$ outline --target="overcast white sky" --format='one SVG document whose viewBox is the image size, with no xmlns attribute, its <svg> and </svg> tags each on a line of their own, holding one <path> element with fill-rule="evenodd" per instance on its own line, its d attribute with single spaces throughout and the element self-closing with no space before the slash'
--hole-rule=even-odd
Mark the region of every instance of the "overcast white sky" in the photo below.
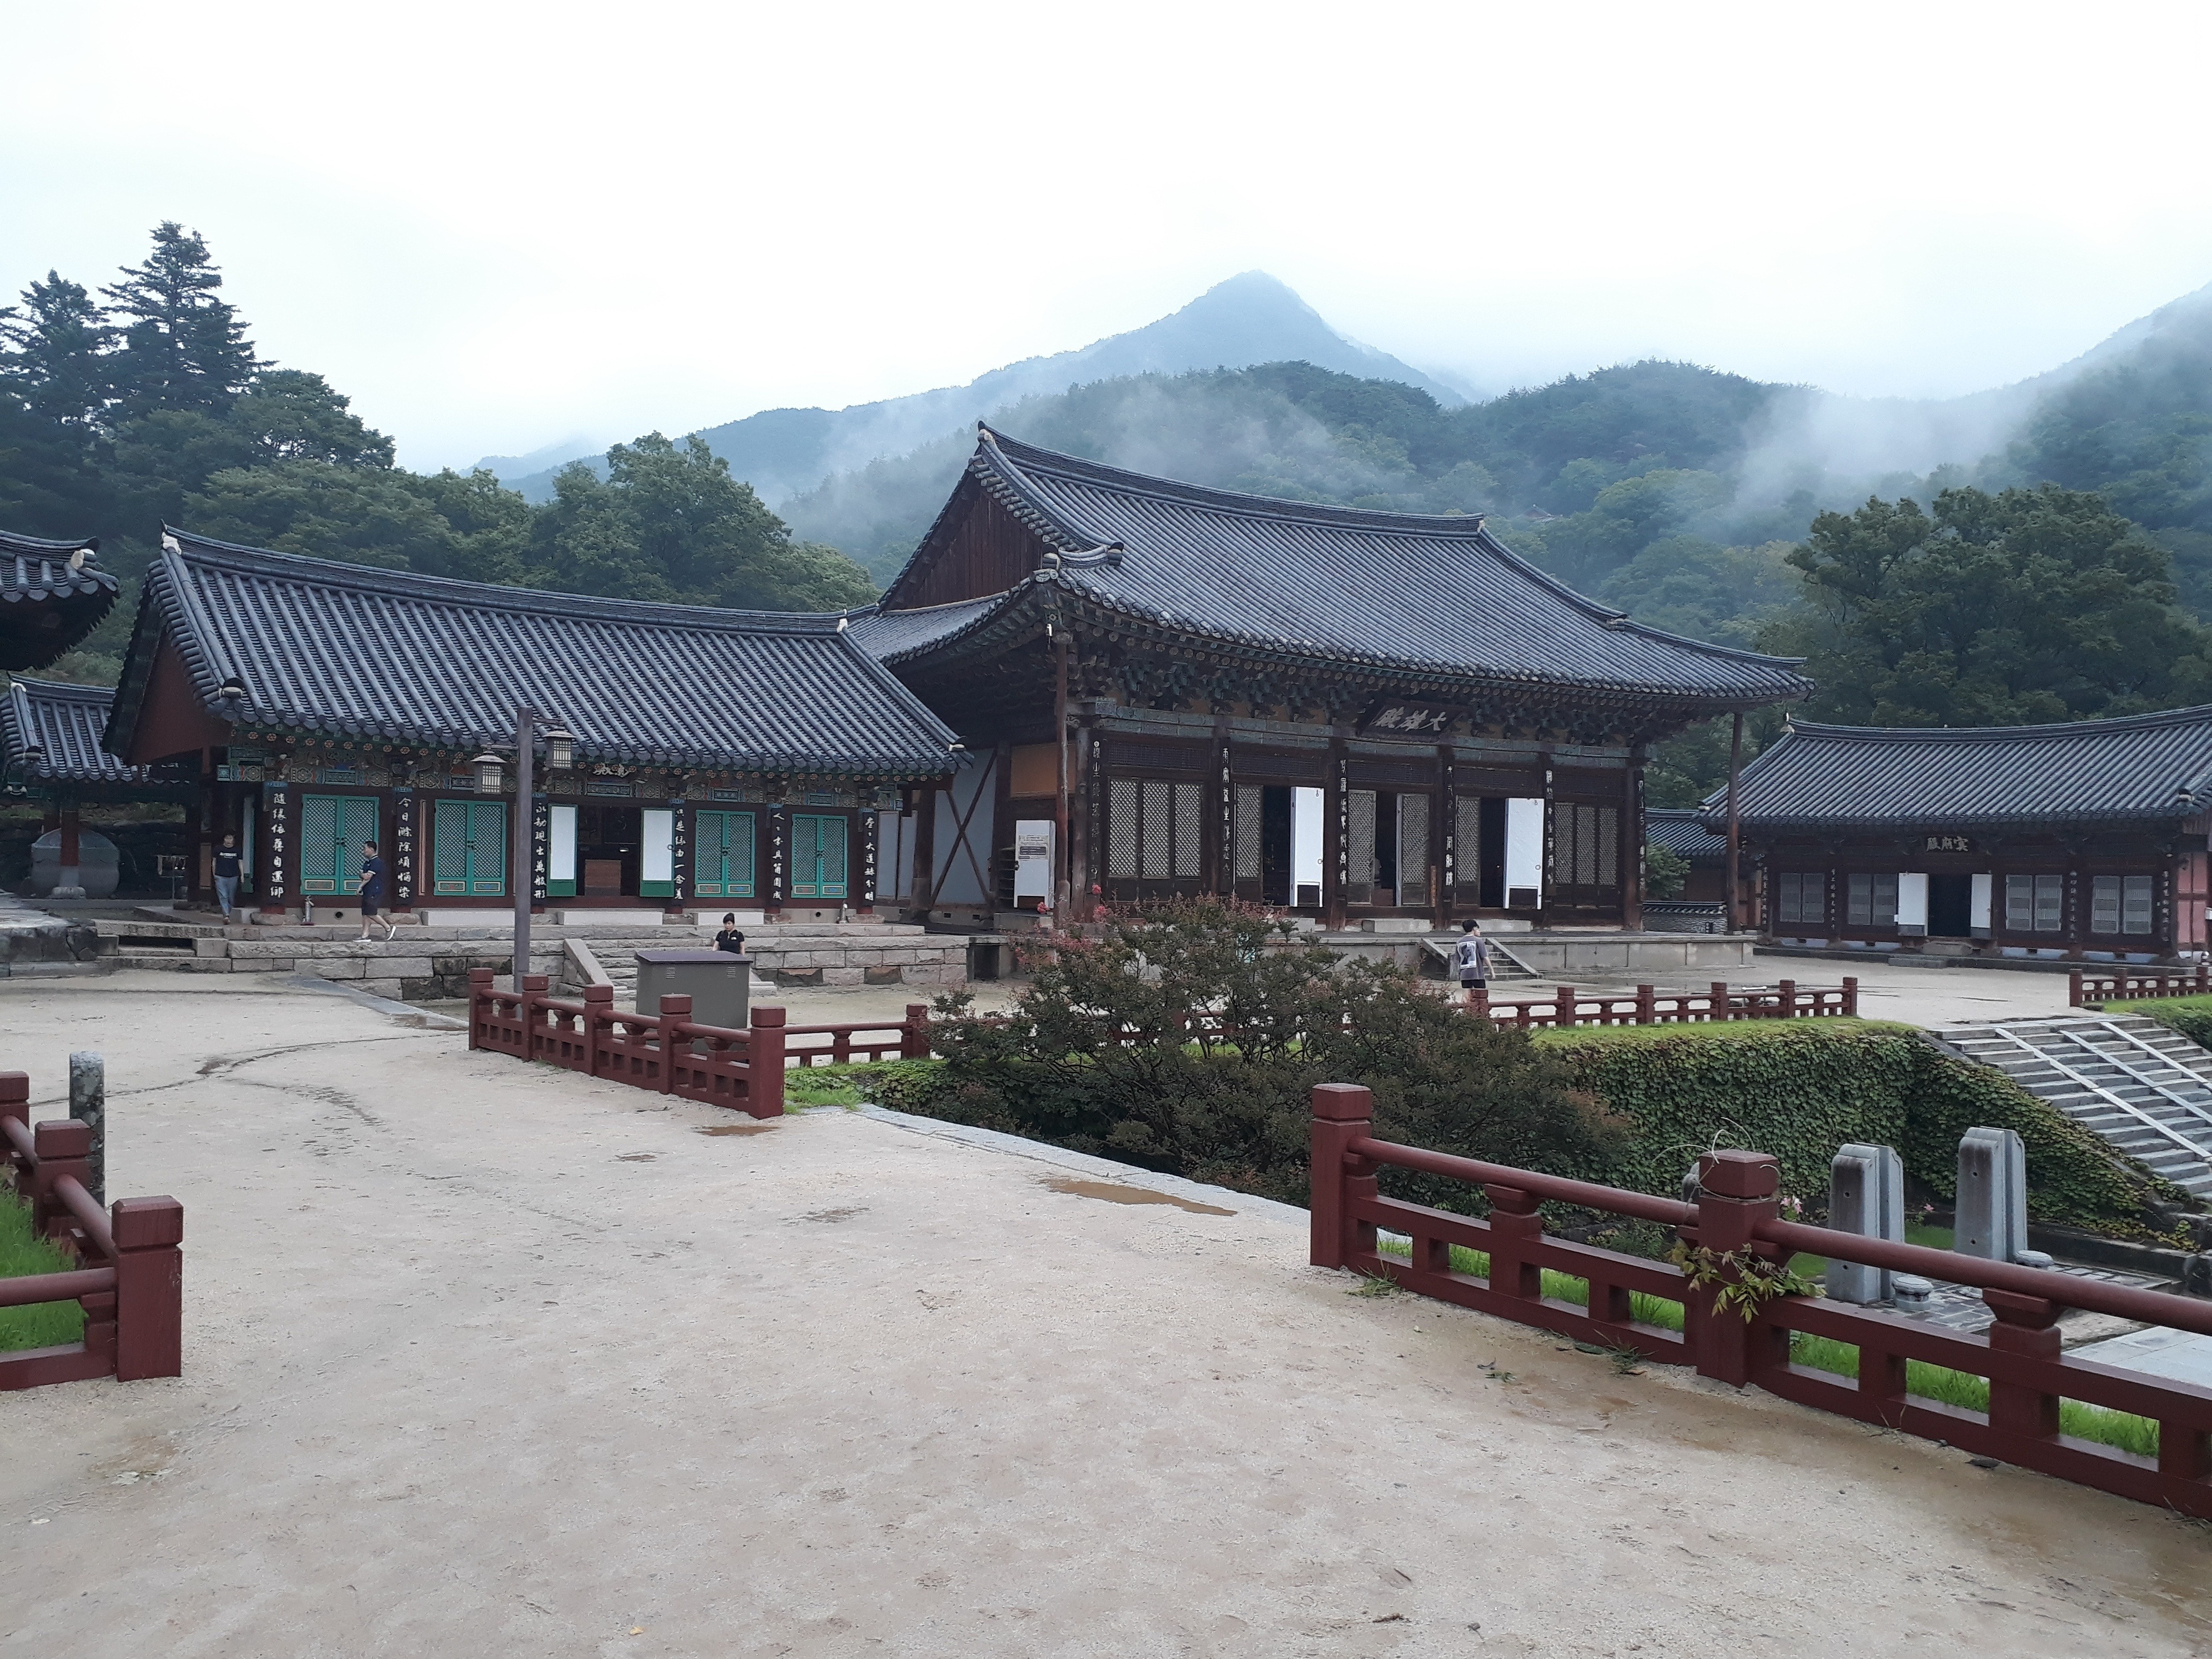
<svg viewBox="0 0 2212 1659">
<path fill-rule="evenodd" d="M 173 216 L 206 234 L 265 354 L 326 374 L 419 467 L 659 427 L 673 434 L 782 404 L 840 404 L 922 389 L 1143 324 L 1239 270 L 1268 270 L 1354 337 L 1494 388 L 1653 354 L 1858 393 L 1956 394 L 2039 372 L 2212 276 L 2212 191 L 2203 85 L 2212 9 L 2202 4 L 1702 6 L 1119 3 L 1073 8 L 956 5 L 134 5 L 0 0 L 0 287 L 11 293 L 51 266 L 90 284 L 143 256 L 151 224 Z"/>
</svg>

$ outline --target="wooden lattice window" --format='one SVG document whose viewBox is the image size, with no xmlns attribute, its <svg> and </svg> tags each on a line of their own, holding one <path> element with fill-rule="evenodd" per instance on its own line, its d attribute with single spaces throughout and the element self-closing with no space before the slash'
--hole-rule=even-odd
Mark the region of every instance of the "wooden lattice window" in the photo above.
<svg viewBox="0 0 2212 1659">
<path fill-rule="evenodd" d="M 1196 878 L 1201 874 L 1204 789 L 1201 785 L 1158 779 L 1112 779 L 1108 785 L 1107 873 L 1112 878 L 1154 879 Z"/>
<path fill-rule="evenodd" d="M 1478 900 L 1481 884 L 1481 833 L 1482 799 L 1474 796 L 1460 796 L 1454 801 L 1455 820 L 1454 860 L 1456 887 L 1463 898 L 1472 901 Z"/>
<path fill-rule="evenodd" d="M 1611 890 L 1619 886 L 1619 809 L 1613 806 L 1579 803 L 1562 803 L 1554 807 L 1554 880 L 1560 885 Z"/>
<path fill-rule="evenodd" d="M 1401 906 L 1425 906 L 1429 902 L 1429 853 L 1431 800 L 1427 795 L 1407 793 L 1397 796 L 1398 872 L 1398 903 Z"/>
<path fill-rule="evenodd" d="M 1233 817 L 1233 869 L 1236 880 L 1259 880 L 1261 876 L 1264 834 L 1264 790 L 1259 786 L 1239 785 L 1235 789 Z"/>
</svg>

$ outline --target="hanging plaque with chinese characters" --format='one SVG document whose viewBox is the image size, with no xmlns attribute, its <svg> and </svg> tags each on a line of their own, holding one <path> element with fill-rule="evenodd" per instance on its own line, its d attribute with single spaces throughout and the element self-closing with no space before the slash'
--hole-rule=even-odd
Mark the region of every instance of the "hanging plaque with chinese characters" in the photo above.
<svg viewBox="0 0 2212 1659">
<path fill-rule="evenodd" d="M 1446 734 L 1462 711 L 1455 707 L 1385 699 L 1370 705 L 1358 727 L 1363 734 L 1436 738 Z"/>
<path fill-rule="evenodd" d="M 395 909 L 411 910 L 417 890 L 419 837 L 416 793 L 410 789 L 396 790 L 392 797 L 392 866 Z"/>
</svg>

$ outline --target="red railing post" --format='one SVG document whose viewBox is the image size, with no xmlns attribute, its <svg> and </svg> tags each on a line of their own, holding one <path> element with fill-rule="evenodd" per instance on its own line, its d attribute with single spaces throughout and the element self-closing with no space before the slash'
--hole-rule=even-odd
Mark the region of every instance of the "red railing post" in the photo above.
<svg viewBox="0 0 2212 1659">
<path fill-rule="evenodd" d="M 1636 1003 L 1635 1023 L 1640 1025 L 1656 1024 L 1656 988 L 1649 984 L 1639 984 L 1636 988 Z"/>
<path fill-rule="evenodd" d="M 614 989 L 612 985 L 594 985 L 585 988 L 583 1000 L 585 1006 L 583 1014 L 585 1059 L 584 1070 L 586 1075 L 599 1076 L 602 1069 L 601 1034 L 610 1023 L 613 1013 Z"/>
<path fill-rule="evenodd" d="M 1859 980 L 1855 976 L 1844 976 L 1842 984 L 1842 1000 L 1841 1012 L 1847 1017 L 1856 1017 L 1858 1010 Z"/>
<path fill-rule="evenodd" d="M 182 1205 L 172 1196 L 118 1200 L 111 1208 L 112 1234 L 117 1249 L 115 1306 L 116 1333 L 115 1375 L 121 1381 L 181 1375 Z"/>
<path fill-rule="evenodd" d="M 1783 1018 L 1795 1018 L 1797 1013 L 1797 982 L 1793 979 L 1784 979 L 1778 981 L 1777 1016 Z"/>
<path fill-rule="evenodd" d="M 784 1115 L 787 1011 L 781 1007 L 755 1007 L 750 1012 L 747 1059 L 747 1112 L 757 1119 Z"/>
<path fill-rule="evenodd" d="M 1540 1267 L 1523 1255 L 1524 1246 L 1540 1238 L 1544 1225 L 1538 1210 L 1540 1200 L 1533 1194 L 1509 1186 L 1486 1184 L 1481 1188 L 1492 1206 L 1489 1218 L 1490 1249 L 1488 1285 L 1492 1293 L 1531 1300 L 1540 1300 Z"/>
<path fill-rule="evenodd" d="M 2212 964 L 2201 961 L 2196 965 L 2194 994 L 2204 995 L 2212 991 Z"/>
<path fill-rule="evenodd" d="M 902 1029 L 901 1057 L 904 1059 L 927 1059 L 931 1054 L 932 1042 L 929 1027 L 931 1010 L 929 1004 L 910 1004 L 906 1006 L 906 1018 Z"/>
<path fill-rule="evenodd" d="M 1752 1247 L 1754 1228 L 1778 1213 L 1779 1162 L 1772 1154 L 1728 1149 L 1705 1154 L 1698 1158 L 1698 1245 L 1717 1258 Z M 1713 1304 L 1719 1286 L 1689 1287 L 1684 1302 L 1685 1328 L 1699 1373 L 1741 1388 L 1751 1379 L 1753 1369 L 1752 1326 L 1734 1311 L 1716 1312 Z M 1764 1332 L 1765 1336 L 1787 1343 L 1786 1333 Z"/>
<path fill-rule="evenodd" d="M 1555 988 L 1555 1018 L 1553 1023 L 1556 1027 L 1573 1027 L 1577 1023 L 1577 995 L 1575 987 L 1562 984 Z"/>
<path fill-rule="evenodd" d="M 2069 972 L 2069 1006 L 2077 1007 L 2083 1006 L 2084 992 L 2084 975 L 2081 969 L 2076 969 Z"/>
<path fill-rule="evenodd" d="M 1371 1091 L 1358 1085 L 1324 1084 L 1315 1086 L 1310 1094 L 1310 1260 L 1313 1265 L 1334 1268 L 1346 1267 L 1358 1237 L 1357 1225 L 1346 1213 L 1347 1202 L 1363 1185 L 1370 1194 L 1376 1186 L 1371 1164 L 1358 1174 L 1346 1150 L 1353 1140 L 1370 1137 L 1372 1127 Z M 1365 1248 L 1372 1249 L 1371 1228 Z"/>
<path fill-rule="evenodd" d="M 1987 1335 L 1992 1354 L 2008 1353 L 2053 1361 L 2059 1359 L 2063 1340 L 2055 1324 L 2061 1309 L 2045 1298 L 1984 1288 L 1982 1296 L 1996 1317 Z M 2054 1440 L 2059 1433 L 2059 1396 L 1999 1378 L 1994 1369 L 1989 1379 L 1988 1422 L 1992 1430 L 2045 1441 Z"/>
<path fill-rule="evenodd" d="M 0 1073 L 0 1120 L 11 1120 L 21 1127 L 27 1135 L 29 1130 L 28 1105 L 29 1081 L 27 1073 L 21 1072 Z M 20 1182 L 14 1178 L 12 1159 L 7 1151 L 9 1141 L 0 1136 L 0 1167 L 9 1176 L 7 1186 L 20 1196 L 27 1196 Z"/>
<path fill-rule="evenodd" d="M 1469 1010 L 1476 1017 L 1486 1021 L 1491 1019 L 1489 992 L 1486 986 L 1474 988 L 1469 993 Z"/>
<path fill-rule="evenodd" d="M 1713 1021 L 1728 1021 L 1733 1017 L 1729 1004 L 1729 987 L 1725 981 L 1711 981 L 1709 988 L 1710 1017 Z"/>
<path fill-rule="evenodd" d="M 676 1059 L 680 1048 L 688 1056 L 690 1043 L 684 1030 L 691 1019 L 693 1000 L 689 994 L 668 994 L 660 996 L 657 1032 L 659 1056 L 659 1092 L 672 1093 Z"/>
<path fill-rule="evenodd" d="M 470 1023 L 469 1048 L 474 1049 L 491 1046 L 481 1041 L 487 1010 L 487 1002 L 495 976 L 493 969 L 487 968 L 473 968 L 469 970 L 470 996 Z"/>
<path fill-rule="evenodd" d="M 47 1120 L 33 1125 L 33 1153 L 36 1162 L 32 1194 L 32 1223 L 34 1237 L 51 1237 L 67 1231 L 74 1223 L 69 1212 L 54 1195 L 54 1187 L 64 1176 L 73 1176 L 82 1186 L 89 1182 L 90 1126 L 76 1120 Z"/>
</svg>

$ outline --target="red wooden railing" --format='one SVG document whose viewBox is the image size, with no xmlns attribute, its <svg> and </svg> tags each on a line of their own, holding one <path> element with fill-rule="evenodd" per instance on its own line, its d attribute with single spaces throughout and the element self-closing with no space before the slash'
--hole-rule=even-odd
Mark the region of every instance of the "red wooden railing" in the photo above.
<svg viewBox="0 0 2212 1659">
<path fill-rule="evenodd" d="M 1858 980 L 1846 976 L 1839 988 L 1806 987 L 1787 979 L 1771 988 L 1732 987 L 1720 981 L 1700 991 L 1659 993 L 1652 985 L 1637 985 L 1632 994 L 1600 993 L 1560 984 L 1549 998 L 1498 1001 L 1480 990 L 1470 994 L 1468 1011 L 1485 1013 L 1496 1024 L 1516 1028 L 1649 1024 L 1821 1017 L 1855 1017 L 1857 1012 Z"/>
<path fill-rule="evenodd" d="M 28 1121 L 28 1075 L 0 1073 L 0 1152 L 15 1196 L 30 1205 L 33 1232 L 54 1243 L 82 1265 L 72 1270 L 0 1279 L 0 1307 L 18 1307 L 75 1300 L 84 1310 L 84 1329 L 78 1343 L 0 1353 L 0 1390 L 113 1375 L 125 1381 L 181 1375 L 181 1204 L 167 1196 L 120 1200 L 105 1212 L 86 1190 L 91 1127 L 76 1120 Z"/>
<path fill-rule="evenodd" d="M 2106 1002 L 2142 1000 L 2212 994 L 2212 966 L 2200 963 L 2192 969 L 2166 969 L 2142 972 L 2115 971 L 2106 974 L 2091 974 L 2079 969 L 2069 972 L 2069 1006 L 2099 1007 Z"/>
<path fill-rule="evenodd" d="M 2212 1303 L 1787 1222 L 1778 1217 L 1778 1163 L 1768 1154 L 1727 1150 L 1700 1158 L 1701 1195 L 1695 1205 L 1379 1141 L 1372 1138 L 1369 1091 L 1350 1085 L 1316 1089 L 1311 1127 L 1311 1261 L 1386 1277 L 1411 1291 L 1589 1342 L 1637 1350 L 1656 1362 L 1692 1364 L 1700 1374 L 1949 1444 L 2199 1518 L 2212 1518 L 2212 1391 L 2063 1355 L 2055 1321 L 2069 1307 L 2212 1336 Z M 1969 1335 L 1890 1312 L 1788 1295 L 1764 1301 L 1749 1320 L 1714 1303 L 1736 1273 L 1728 1257 L 1745 1251 L 1778 1262 L 1800 1250 L 1980 1288 L 1996 1321 L 1985 1335 Z M 1719 1280 L 1701 1287 L 1675 1266 L 1546 1237 L 1539 1206 L 1547 1200 L 1668 1225 L 1717 1264 Z M 2155 1460 L 2060 1434 L 2062 1398 L 2153 1419 L 2160 1431 Z M 1382 1165 L 1420 1171 L 1481 1187 L 1492 1207 L 1484 1221 L 1379 1195 L 1376 1172 Z M 1979 1413 L 1907 1394 L 1906 1361 L 1922 1361 L 1987 1379 L 1990 1409 Z M 1790 1336 L 1797 1330 L 1857 1346 L 1857 1380 L 1792 1364 Z M 1630 1297 L 1638 1291 L 1682 1304 L 1681 1334 L 1633 1320 Z M 1586 1306 L 1542 1295 L 1545 1267 L 1587 1281 Z M 1486 1278 L 1454 1271 L 1449 1263 L 1453 1244 L 1489 1253 Z M 1377 1228 L 1411 1237 L 1409 1261 L 1378 1252 Z"/>
<path fill-rule="evenodd" d="M 611 986 L 590 986 L 580 1000 L 554 997 L 545 975 L 525 975 L 520 991 L 497 989 L 492 969 L 471 969 L 470 1047 L 536 1060 L 704 1103 L 732 1107 L 761 1118 L 780 1115 L 784 1110 L 785 1012 L 781 1008 L 754 1008 L 746 1030 L 721 1028 L 693 1022 L 689 996 L 663 996 L 659 1013 L 641 1014 L 615 1009 Z"/>
</svg>

